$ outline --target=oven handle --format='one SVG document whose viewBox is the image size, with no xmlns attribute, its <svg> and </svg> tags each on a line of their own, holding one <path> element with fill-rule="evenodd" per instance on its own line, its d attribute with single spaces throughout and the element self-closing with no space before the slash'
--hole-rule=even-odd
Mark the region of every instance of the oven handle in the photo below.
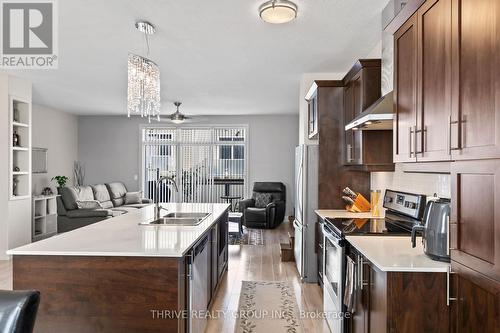
<svg viewBox="0 0 500 333">
<path fill-rule="evenodd" d="M 323 233 L 328 240 L 332 243 L 338 247 L 344 247 L 345 245 L 345 240 L 340 238 L 333 234 L 333 232 L 324 224 L 322 225 Z"/>
</svg>

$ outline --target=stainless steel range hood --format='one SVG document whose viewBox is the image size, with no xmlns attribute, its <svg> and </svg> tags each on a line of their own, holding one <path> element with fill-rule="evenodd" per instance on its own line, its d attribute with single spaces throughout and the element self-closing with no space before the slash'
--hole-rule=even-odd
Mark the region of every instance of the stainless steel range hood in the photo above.
<svg viewBox="0 0 500 333">
<path fill-rule="evenodd" d="M 346 131 L 351 129 L 358 130 L 392 130 L 393 126 L 394 113 L 393 108 L 393 92 L 390 92 L 378 100 L 355 118 L 355 119 L 345 126 Z"/>
</svg>

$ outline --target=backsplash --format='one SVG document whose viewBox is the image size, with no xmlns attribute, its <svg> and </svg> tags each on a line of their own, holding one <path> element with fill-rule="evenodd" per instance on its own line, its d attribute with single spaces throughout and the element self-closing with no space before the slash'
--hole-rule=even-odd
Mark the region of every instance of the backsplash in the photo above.
<svg viewBox="0 0 500 333">
<path fill-rule="evenodd" d="M 434 174 L 412 173 L 404 173 L 402 170 L 401 165 L 396 164 L 395 172 L 375 172 L 371 173 L 371 190 L 382 190 L 383 194 L 386 189 L 390 189 L 427 195 L 428 197 L 432 196 L 436 193 L 438 197 L 451 198 L 451 179 L 449 174 Z"/>
</svg>

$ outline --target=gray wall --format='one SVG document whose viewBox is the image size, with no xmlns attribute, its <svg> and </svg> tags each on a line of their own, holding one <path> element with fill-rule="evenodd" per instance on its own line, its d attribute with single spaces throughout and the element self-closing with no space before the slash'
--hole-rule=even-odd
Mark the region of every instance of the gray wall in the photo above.
<svg viewBox="0 0 500 333">
<path fill-rule="evenodd" d="M 86 175 L 85 183 L 99 183 L 117 180 L 123 181 L 129 190 L 140 190 L 139 176 L 140 150 L 139 131 L 140 125 L 147 123 L 139 118 L 129 119 L 125 116 L 80 116 L 78 123 L 78 146 L 79 160 L 84 163 Z M 299 124 L 298 115 L 281 115 L 277 116 L 211 116 L 203 117 L 203 121 L 199 125 L 209 124 L 214 125 L 232 124 L 249 126 L 249 184 L 258 181 L 282 181 L 287 187 L 287 213 L 291 214 L 293 210 L 294 162 L 294 148 L 298 143 L 298 128 Z"/>
<path fill-rule="evenodd" d="M 32 104 L 32 147 L 48 148 L 48 173 L 44 174 L 33 174 L 32 179 L 32 190 L 34 194 L 40 194 L 44 187 L 50 186 L 55 190 L 56 184 L 50 180 L 57 175 L 64 175 L 73 178 L 73 164 L 78 158 L 78 116 L 39 105 Z"/>
</svg>

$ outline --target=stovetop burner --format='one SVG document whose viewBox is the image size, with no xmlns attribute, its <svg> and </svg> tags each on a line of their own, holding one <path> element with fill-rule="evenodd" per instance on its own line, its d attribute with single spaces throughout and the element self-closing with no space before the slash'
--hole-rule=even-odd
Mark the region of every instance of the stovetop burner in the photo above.
<svg viewBox="0 0 500 333">
<path fill-rule="evenodd" d="M 327 218 L 326 221 L 327 225 L 339 236 L 344 237 L 348 235 L 380 235 L 403 236 L 409 236 L 414 223 L 407 221 L 398 221 L 388 218 L 339 218 L 335 219 Z"/>
</svg>

